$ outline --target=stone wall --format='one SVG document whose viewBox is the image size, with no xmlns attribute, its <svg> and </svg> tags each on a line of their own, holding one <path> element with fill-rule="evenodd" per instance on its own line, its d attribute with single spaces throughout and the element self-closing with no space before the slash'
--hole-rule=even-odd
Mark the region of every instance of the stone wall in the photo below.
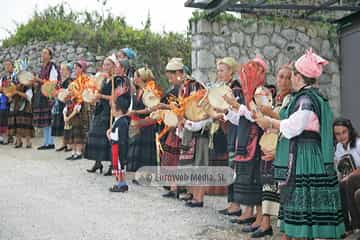
<svg viewBox="0 0 360 240">
<path fill-rule="evenodd" d="M 312 22 L 289 20 L 285 22 L 281 22 L 263 21 L 254 19 L 250 19 L 228 22 L 224 21 L 211 23 L 206 20 L 202 19 L 191 23 L 192 35 L 192 67 L 196 78 L 206 83 L 214 81 L 216 77 L 216 60 L 226 56 L 231 56 L 238 60 L 241 64 L 258 55 L 265 59 L 269 66 L 269 70 L 267 76 L 267 83 L 274 83 L 276 72 L 280 66 L 295 60 L 304 53 L 307 48 L 311 47 L 331 63 L 326 67 L 323 75 L 319 80 L 320 87 L 322 91 L 329 99 L 336 116 L 340 113 L 340 84 L 339 61 L 339 48 L 336 36 L 328 27 Z"/>
<path fill-rule="evenodd" d="M 41 53 L 43 48 L 49 47 L 53 50 L 54 54 L 53 61 L 58 64 L 64 62 L 72 62 L 76 61 L 80 59 L 85 59 L 90 65 L 87 72 L 94 73 L 97 66 L 101 66 L 104 56 L 99 56 L 95 54 L 90 52 L 85 46 L 80 46 L 74 42 L 62 43 L 51 43 L 39 41 L 40 42 L 30 42 L 26 45 L 22 46 L 6 48 L 0 48 L 0 63 L 7 59 L 15 60 L 27 56 L 29 61 L 29 70 L 37 72 L 39 71 L 41 64 Z M 3 66 L 4 65 L 0 64 L 0 72 L 4 71 L 3 70 Z"/>
</svg>

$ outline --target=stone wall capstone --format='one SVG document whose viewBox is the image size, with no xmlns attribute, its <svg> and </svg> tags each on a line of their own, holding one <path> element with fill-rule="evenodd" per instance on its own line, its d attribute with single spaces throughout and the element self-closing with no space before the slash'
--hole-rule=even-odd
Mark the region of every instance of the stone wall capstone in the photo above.
<svg viewBox="0 0 360 240">
<path fill-rule="evenodd" d="M 262 56 L 269 66 L 267 77 L 267 82 L 274 84 L 276 73 L 280 66 L 295 60 L 303 54 L 305 50 L 311 47 L 316 52 L 328 60 L 330 64 L 325 67 L 324 73 L 319 80 L 319 86 L 321 90 L 328 98 L 336 117 L 340 112 L 340 81 L 339 58 L 339 48 L 338 41 L 331 41 L 334 37 L 329 30 L 316 23 L 289 19 L 287 22 L 263 21 L 254 18 L 253 21 L 230 21 L 210 22 L 204 19 L 192 22 L 191 26 L 192 30 L 192 65 L 194 77 L 199 80 L 205 83 L 209 83 L 216 80 L 216 60 L 226 56 L 234 57 L 240 63 L 244 63 L 257 55 Z"/>
<path fill-rule="evenodd" d="M 51 43 L 43 41 L 35 41 L 33 42 L 29 42 L 27 45 L 7 48 L 0 48 L 0 61 L 1 63 L 5 60 L 9 59 L 13 61 L 22 58 L 27 57 L 29 61 L 29 70 L 36 72 L 40 71 L 41 61 L 41 53 L 44 47 L 48 47 L 54 51 L 53 61 L 57 64 L 65 62 L 74 62 L 78 60 L 83 59 L 87 61 L 90 67 L 86 70 L 90 73 L 96 73 L 96 67 L 101 66 L 103 59 L 104 61 L 105 56 L 100 56 L 94 53 L 90 52 L 86 46 L 79 45 L 75 42 L 59 43 Z M 3 66 L 4 65 L 0 64 L 0 72 L 3 72 Z"/>
</svg>

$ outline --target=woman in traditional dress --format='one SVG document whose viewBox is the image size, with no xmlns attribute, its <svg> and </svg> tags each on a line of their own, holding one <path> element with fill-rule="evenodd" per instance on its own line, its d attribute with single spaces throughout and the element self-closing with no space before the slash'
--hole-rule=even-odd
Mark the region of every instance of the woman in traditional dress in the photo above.
<svg viewBox="0 0 360 240">
<path fill-rule="evenodd" d="M 91 169 L 87 169 L 88 172 L 93 173 L 99 170 L 102 172 L 103 166 L 101 161 L 111 161 L 111 150 L 109 142 L 107 138 L 106 133 L 110 126 L 110 113 L 111 115 L 110 106 L 111 96 L 114 89 L 115 85 L 113 81 L 114 70 L 117 59 L 111 56 L 105 59 L 103 63 L 103 70 L 107 77 L 102 83 L 101 89 L 96 95 L 97 100 L 93 117 L 91 123 L 86 146 L 85 154 L 85 158 L 91 160 L 95 160 L 95 163 Z M 105 174 L 105 176 L 112 176 L 112 168 L 110 164 L 108 171 Z"/>
<path fill-rule="evenodd" d="M 181 147 L 179 161 L 179 166 L 192 166 L 196 167 L 201 166 L 209 166 L 209 132 L 212 119 L 208 118 L 206 119 L 202 118 L 207 116 L 203 116 L 199 117 L 199 111 L 197 116 L 185 115 L 184 118 L 180 119 L 180 123 L 178 128 L 181 138 Z M 179 96 L 186 101 L 196 101 L 195 104 L 199 103 L 196 96 L 203 87 L 201 84 L 191 77 L 191 73 L 187 66 L 183 66 L 185 76 L 184 77 L 185 80 L 180 88 Z M 179 199 L 186 201 L 185 206 L 190 207 L 202 207 L 205 194 L 207 188 L 202 186 L 186 186 L 187 193 Z M 191 108 L 192 107 L 186 104 L 182 107 L 187 107 Z"/>
<path fill-rule="evenodd" d="M 336 239 L 341 238 L 345 230 L 341 205 L 337 175 L 333 163 L 333 115 L 327 99 L 314 87 L 317 78 L 321 76 L 323 68 L 327 61 L 309 50 L 297 60 L 291 77 L 292 87 L 295 92 L 288 106 L 280 111 L 280 120 L 268 117 L 257 117 L 256 122 L 264 129 L 278 128 L 281 134 L 278 144 L 274 163 L 275 169 L 275 180 L 279 181 L 280 191 L 280 231 L 290 238 L 299 239 L 308 239 L 319 238 Z"/>
<path fill-rule="evenodd" d="M 141 68 L 135 71 L 134 79 L 134 83 L 136 87 L 136 91 L 133 97 L 133 103 L 132 110 L 129 114 L 131 118 L 131 123 L 130 140 L 129 138 L 130 144 L 128 154 L 127 167 L 127 171 L 136 172 L 140 168 L 146 166 L 157 166 L 157 157 L 155 140 L 155 136 L 157 129 L 157 122 L 149 118 L 149 115 L 152 111 L 152 109 L 145 106 L 143 100 L 143 94 L 147 84 L 152 80 L 155 84 L 154 76 L 151 70 L 145 67 L 146 68 Z"/>
<path fill-rule="evenodd" d="M 275 155 L 275 151 L 267 150 L 262 148 L 263 155 L 261 159 L 261 172 L 263 188 L 262 205 L 262 211 L 263 217 L 260 226 L 258 225 L 247 229 L 254 231 L 251 236 L 253 238 L 260 238 L 269 235 L 273 235 L 273 230 L 271 225 L 270 216 L 278 216 L 279 208 L 280 207 L 279 200 L 279 190 L 278 185 L 274 182 L 273 171 L 273 162 Z M 279 70 L 276 76 L 276 82 L 278 93 L 275 98 L 275 109 L 273 109 L 269 106 L 263 106 L 265 105 L 258 106 L 263 114 L 267 116 L 273 117 L 279 120 L 279 113 L 280 109 L 286 107 L 290 100 L 291 94 L 291 75 L 292 71 L 289 65 L 283 65 Z M 271 132 L 274 133 L 278 133 L 278 131 L 273 129 Z"/>
<path fill-rule="evenodd" d="M 218 82 L 224 83 L 231 88 L 234 96 L 238 99 L 239 103 L 243 103 L 243 97 L 240 84 L 237 80 L 234 80 L 234 75 L 236 72 L 237 63 L 234 58 L 226 57 L 217 62 L 217 76 Z M 242 211 L 241 212 L 240 204 L 235 201 L 234 196 L 233 185 L 228 186 L 228 203 L 229 203 L 228 207 L 219 211 L 220 214 L 231 216 L 240 216 Z M 227 152 L 234 152 L 234 148 L 236 139 L 236 132 L 237 126 L 231 122 L 227 122 Z M 234 168 L 233 162 L 229 159 L 228 163 L 230 167 Z"/>
<path fill-rule="evenodd" d="M 16 90 L 15 94 L 11 97 L 10 102 L 9 126 L 10 131 L 10 135 L 16 136 L 16 141 L 15 148 L 19 148 L 23 146 L 23 137 L 26 141 L 26 148 L 32 148 L 31 139 L 34 134 L 34 129 L 32 124 L 33 122 L 32 105 L 32 101 L 33 95 L 32 88 L 24 85 L 18 82 L 17 79 L 12 79 L 12 84 L 16 85 Z"/>
<path fill-rule="evenodd" d="M 184 79 L 184 65 L 181 59 L 177 58 L 172 58 L 168 63 L 166 67 L 166 74 L 169 83 L 171 87 L 170 88 L 161 101 L 166 105 L 178 98 L 180 93 L 180 88 L 183 83 Z M 171 167 L 178 166 L 179 162 L 180 152 L 181 140 L 177 133 L 177 128 L 171 128 L 168 133 L 165 137 L 165 141 L 163 145 L 163 152 L 161 156 L 161 166 L 169 166 Z M 179 198 L 180 189 L 174 184 L 170 188 L 168 192 L 162 195 L 163 197 L 170 198 Z"/>
<path fill-rule="evenodd" d="M 8 127 L 9 105 L 9 100 L 2 90 L 3 89 L 7 87 L 11 84 L 12 84 L 12 80 L 15 76 L 13 69 L 13 65 L 11 61 L 7 60 L 3 63 L 6 74 L 0 79 L 0 136 L 2 137 L 1 144 L 5 144 L 4 145 L 8 144 Z"/>
<path fill-rule="evenodd" d="M 64 123 L 63 110 L 65 106 L 66 105 L 59 100 L 57 98 L 53 107 L 52 114 L 53 114 L 52 121 L 52 136 L 62 136 L 64 135 Z M 67 89 L 69 85 L 72 81 L 71 77 L 71 73 L 73 66 L 72 64 L 68 63 L 69 64 L 64 63 L 60 65 L 61 83 L 61 88 L 63 89 Z M 64 138 L 62 137 L 62 146 L 55 150 L 57 151 L 61 151 L 65 150 L 66 151 L 70 150 L 64 142 Z"/>
<path fill-rule="evenodd" d="M 343 171 L 340 175 L 340 191 L 344 216 L 344 221 L 346 229 L 346 235 L 351 234 L 355 230 L 360 228 L 360 211 L 356 206 L 355 193 L 360 187 L 360 139 L 350 120 L 343 118 L 339 118 L 334 121 L 333 127 L 336 144 L 335 159 L 335 166 L 339 169 Z M 353 165 L 353 171 L 347 175 L 344 175 L 344 171 L 340 165 L 345 166 L 344 162 L 348 159 L 350 161 L 349 165 Z"/>
<path fill-rule="evenodd" d="M 129 48 L 121 48 L 116 55 L 117 59 L 121 61 L 126 60 L 128 64 L 126 65 L 128 65 L 126 69 L 126 75 L 129 79 L 133 79 L 134 75 L 136 69 L 132 66 L 131 67 L 130 62 L 136 58 L 136 53 L 133 49 Z"/>
<path fill-rule="evenodd" d="M 229 146 L 229 160 L 236 172 L 236 177 L 231 190 L 235 202 L 246 206 L 245 210 L 239 218 L 230 220 L 232 223 L 243 224 L 250 224 L 243 229 L 243 231 L 252 230 L 254 226 L 260 225 L 262 216 L 261 204 L 262 192 L 262 184 L 260 178 L 260 165 L 261 151 L 259 143 L 262 131 L 252 118 L 252 114 L 249 110 L 256 89 L 264 84 L 267 65 L 261 58 L 257 57 L 242 65 L 239 71 L 240 77 L 240 83 L 242 88 L 243 98 L 244 101 L 239 103 L 235 98 L 224 96 L 224 98 L 232 107 L 225 113 L 225 119 L 236 125 L 235 136 L 228 142 Z M 254 209 L 256 206 L 256 213 L 254 216 Z"/>
<path fill-rule="evenodd" d="M 85 73 L 87 68 L 87 64 L 83 59 L 74 63 L 75 80 L 70 83 L 68 87 L 71 94 L 72 98 L 66 105 L 63 111 L 63 115 L 65 124 L 67 129 L 65 138 L 65 145 L 71 145 L 72 152 L 71 156 L 67 157 L 66 160 L 78 160 L 82 158 L 82 154 L 84 146 L 86 139 L 86 133 L 88 122 L 87 116 L 88 114 L 85 107 L 85 103 L 81 101 L 81 96 L 77 96 L 84 88 L 86 84 L 89 80 Z"/>
<path fill-rule="evenodd" d="M 34 92 L 33 109 L 33 123 L 34 127 L 43 129 L 43 134 L 44 138 L 43 145 L 37 148 L 40 150 L 54 149 L 55 147 L 52 135 L 51 121 L 52 117 L 51 111 L 52 107 L 52 101 L 50 101 L 48 97 L 44 96 L 41 91 L 41 85 L 47 80 L 56 81 L 60 81 L 60 74 L 55 64 L 51 60 L 53 56 L 53 52 L 48 48 L 44 48 L 42 52 L 42 64 L 39 76 L 35 78 Z"/>
</svg>

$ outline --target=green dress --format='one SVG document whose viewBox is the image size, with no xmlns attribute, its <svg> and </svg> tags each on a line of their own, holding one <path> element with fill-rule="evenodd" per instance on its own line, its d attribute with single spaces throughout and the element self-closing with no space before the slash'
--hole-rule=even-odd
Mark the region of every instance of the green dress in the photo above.
<svg viewBox="0 0 360 240">
<path fill-rule="evenodd" d="M 279 217 L 281 222 L 280 227 L 280 231 L 293 238 L 317 238 L 340 239 L 345 230 L 342 213 L 338 182 L 336 172 L 333 165 L 333 134 L 332 127 L 333 117 L 331 109 L 327 100 L 319 93 L 317 89 L 311 88 L 304 88 L 293 95 L 289 105 L 281 110 L 280 115 L 280 119 L 288 119 L 290 115 L 296 111 L 300 97 L 307 97 L 311 101 L 314 112 L 318 116 L 320 125 L 320 133 L 318 134 L 309 134 L 305 136 L 304 132 L 298 136 L 289 140 L 284 137 L 280 137 L 277 147 L 276 156 L 274 163 L 275 172 L 274 176 L 275 180 L 279 182 L 281 201 Z M 319 137 L 311 139 L 314 135 Z M 294 154 L 292 159 L 290 153 Z"/>
</svg>

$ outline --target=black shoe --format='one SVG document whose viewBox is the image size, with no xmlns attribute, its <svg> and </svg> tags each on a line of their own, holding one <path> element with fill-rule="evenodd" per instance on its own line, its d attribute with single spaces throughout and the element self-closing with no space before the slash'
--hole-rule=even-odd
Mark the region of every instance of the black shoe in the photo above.
<svg viewBox="0 0 360 240">
<path fill-rule="evenodd" d="M 21 148 L 23 145 L 22 141 L 20 144 L 16 144 L 14 148 Z"/>
<path fill-rule="evenodd" d="M 132 183 L 136 185 L 140 185 L 140 184 L 135 178 L 134 180 L 133 178 Z"/>
<path fill-rule="evenodd" d="M 126 185 L 120 187 L 116 185 L 115 185 L 108 190 L 111 192 L 124 192 L 128 191 L 128 186 Z"/>
<path fill-rule="evenodd" d="M 68 147 L 65 146 L 63 146 L 59 148 L 55 150 L 55 151 L 59 152 L 64 150 Z"/>
<path fill-rule="evenodd" d="M 65 152 L 69 152 L 73 150 L 70 148 L 65 147 Z"/>
<path fill-rule="evenodd" d="M 77 160 L 82 159 L 82 155 L 80 154 L 81 155 L 75 154 L 72 159 L 73 160 Z"/>
<path fill-rule="evenodd" d="M 65 160 L 74 160 L 74 155 L 70 155 L 72 156 L 65 158 Z"/>
<path fill-rule="evenodd" d="M 185 201 L 189 201 L 193 199 L 193 194 L 191 193 L 186 193 L 186 195 L 182 197 L 180 197 L 180 200 Z"/>
<path fill-rule="evenodd" d="M 55 149 L 55 145 L 53 144 L 49 144 L 51 145 L 47 145 L 46 148 L 47 149 Z"/>
<path fill-rule="evenodd" d="M 179 198 L 179 193 L 178 192 L 170 191 L 162 195 L 162 197 L 169 198 Z"/>
<path fill-rule="evenodd" d="M 39 147 L 38 146 L 37 150 L 44 150 L 48 149 L 47 146 L 43 145 Z"/>
<path fill-rule="evenodd" d="M 231 212 L 229 212 L 227 208 L 226 209 L 220 210 L 219 209 L 218 213 L 229 216 L 241 216 L 242 212 L 242 211 L 241 209 L 237 211 Z"/>
<path fill-rule="evenodd" d="M 163 186 L 164 189 L 168 191 L 170 191 L 171 188 L 168 186 Z"/>
<path fill-rule="evenodd" d="M 266 230 L 257 229 L 256 231 L 251 234 L 251 238 L 261 238 L 268 235 L 271 236 L 273 235 L 273 230 L 271 226 L 270 228 L 269 228 Z"/>
<path fill-rule="evenodd" d="M 203 202 L 191 201 L 189 201 L 185 203 L 185 206 L 192 208 L 201 207 L 203 207 Z"/>
<path fill-rule="evenodd" d="M 112 166 L 110 165 L 107 172 L 103 174 L 105 175 L 103 176 L 112 176 Z"/>
<path fill-rule="evenodd" d="M 27 144 L 26 147 L 28 149 L 32 148 L 32 144 L 30 143 L 31 144 Z"/>
<path fill-rule="evenodd" d="M 237 218 L 235 219 L 231 219 L 230 221 L 231 223 L 244 224 L 253 224 L 251 223 L 255 222 L 256 218 L 254 217 L 249 217 L 251 218 L 241 219 L 241 220 Z"/>
<path fill-rule="evenodd" d="M 248 225 L 247 225 L 241 229 L 242 232 L 247 233 L 251 233 L 257 231 L 257 228 L 258 230 L 260 226 L 256 226 L 254 227 L 250 224 Z"/>
<path fill-rule="evenodd" d="M 91 169 L 87 169 L 87 172 L 91 173 L 95 173 L 99 168 L 100 173 L 104 172 L 103 171 L 103 165 L 101 163 L 97 162 L 96 161 L 94 165 Z"/>
</svg>

